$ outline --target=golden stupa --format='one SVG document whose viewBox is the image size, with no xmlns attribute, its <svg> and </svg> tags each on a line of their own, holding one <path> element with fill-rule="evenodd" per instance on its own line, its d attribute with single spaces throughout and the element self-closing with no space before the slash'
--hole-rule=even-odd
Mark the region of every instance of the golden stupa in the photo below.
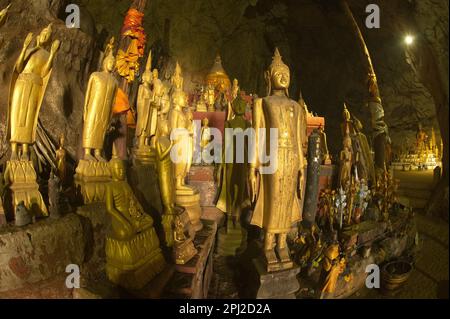
<svg viewBox="0 0 450 319">
<path fill-rule="evenodd" d="M 212 84 L 218 91 L 223 92 L 230 90 L 231 86 L 231 82 L 222 65 L 221 59 L 220 55 L 217 55 L 215 59 L 214 65 L 212 66 L 211 70 L 208 75 L 207 74 L 206 81 L 207 85 Z"/>
</svg>

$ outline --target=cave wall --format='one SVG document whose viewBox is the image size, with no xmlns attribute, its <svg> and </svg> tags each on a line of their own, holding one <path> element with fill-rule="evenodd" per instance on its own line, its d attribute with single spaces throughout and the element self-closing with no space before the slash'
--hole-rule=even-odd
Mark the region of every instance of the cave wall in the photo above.
<svg viewBox="0 0 450 319">
<path fill-rule="evenodd" d="M 370 134 L 368 109 L 364 106 L 366 97 L 365 72 L 358 47 L 350 31 L 350 23 L 345 18 L 337 1 L 289 0 L 197 0 L 193 1 L 173 0 L 149 0 L 144 21 L 149 43 L 157 56 L 166 55 L 173 61 L 178 60 L 183 68 L 187 91 L 200 82 L 211 66 L 217 53 L 221 54 L 224 67 L 231 78 L 238 78 L 243 90 L 263 96 L 266 90 L 263 72 L 271 61 L 274 47 L 279 47 L 284 60 L 291 68 L 292 85 L 289 92 L 292 98 L 297 99 L 301 90 L 310 110 L 325 117 L 331 153 L 337 153 L 341 147 L 339 128 L 343 102 L 346 101 L 350 109 L 365 125 L 366 133 Z M 412 8 L 409 0 L 385 0 L 379 1 L 349 0 L 349 4 L 365 38 L 378 76 L 381 94 L 394 147 L 398 149 L 407 141 L 412 144 L 419 120 L 428 130 L 433 125 L 437 128 L 433 99 L 417 78 L 405 59 L 402 34 L 396 25 L 398 10 L 408 9 L 426 16 L 434 14 L 422 9 Z M 130 0 L 116 0 L 112 6 L 110 0 L 76 0 L 82 11 L 82 30 L 67 29 L 59 22 L 56 33 L 64 42 L 56 61 L 56 68 L 41 113 L 41 117 L 48 124 L 53 135 L 62 130 L 68 137 L 69 151 L 74 154 L 81 129 L 81 113 L 83 93 L 90 72 L 96 65 L 95 53 L 111 35 L 118 36 Z M 35 5 L 25 10 L 26 5 L 14 0 L 8 22 L 0 31 L 0 94 L 6 95 L 11 67 L 20 46 L 28 31 L 37 32 L 52 19 L 64 17 L 61 12 L 64 1 L 38 0 L 45 5 Z M 365 5 L 376 2 L 381 8 L 381 29 L 364 28 Z M 1 99 L 0 110 L 4 110 L 6 101 Z M 167 79 L 171 68 L 161 75 Z M 0 0 L 1 7 L 5 6 L 8 1 Z"/>
</svg>

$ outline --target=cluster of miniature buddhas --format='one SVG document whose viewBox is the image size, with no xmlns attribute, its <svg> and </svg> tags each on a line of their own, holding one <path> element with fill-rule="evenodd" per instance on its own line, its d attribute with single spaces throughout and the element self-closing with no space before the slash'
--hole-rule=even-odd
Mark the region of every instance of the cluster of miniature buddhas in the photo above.
<svg viewBox="0 0 450 319">
<path fill-rule="evenodd" d="M 425 169 L 433 169 L 437 166 L 442 166 L 443 143 L 441 138 L 440 148 L 436 141 L 436 135 L 433 126 L 431 129 L 431 136 L 430 138 L 422 127 L 420 122 L 416 134 L 416 140 L 412 148 L 406 142 L 403 148 L 401 154 L 395 157 L 392 163 L 392 168 L 400 170 L 411 170 L 414 168 L 420 170 Z"/>
</svg>

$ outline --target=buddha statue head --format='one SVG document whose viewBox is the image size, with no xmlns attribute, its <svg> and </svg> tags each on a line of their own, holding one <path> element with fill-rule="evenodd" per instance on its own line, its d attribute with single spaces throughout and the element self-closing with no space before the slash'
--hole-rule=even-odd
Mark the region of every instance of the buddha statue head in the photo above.
<svg viewBox="0 0 450 319">
<path fill-rule="evenodd" d="M 266 73 L 266 79 L 268 86 L 268 95 L 270 95 L 274 92 L 284 92 L 285 95 L 288 96 L 288 90 L 290 83 L 290 71 L 288 66 L 283 62 L 280 54 L 278 48 L 276 48 L 272 61 L 271 65 Z"/>
<path fill-rule="evenodd" d="M 37 38 L 37 44 L 38 46 L 42 46 L 46 44 L 50 39 L 52 32 L 52 23 L 50 23 L 47 27 L 43 29 Z"/>
<path fill-rule="evenodd" d="M 125 170 L 125 166 L 123 160 L 122 161 L 119 157 L 118 158 L 117 151 L 114 143 L 113 146 L 113 153 L 112 158 L 109 163 L 113 181 L 123 181 L 126 179 Z"/>
<path fill-rule="evenodd" d="M 346 104 L 347 103 L 344 103 L 343 116 L 343 118 L 345 122 L 349 122 L 351 118 L 350 112 L 349 112 L 347 107 Z"/>
<path fill-rule="evenodd" d="M 208 127 L 209 125 L 209 119 L 206 117 L 202 119 L 202 127 Z"/>
<path fill-rule="evenodd" d="M 114 69 L 115 65 L 115 59 L 112 53 L 112 50 L 110 50 L 108 56 L 104 59 L 103 63 L 103 67 L 104 71 L 111 73 Z"/>
</svg>

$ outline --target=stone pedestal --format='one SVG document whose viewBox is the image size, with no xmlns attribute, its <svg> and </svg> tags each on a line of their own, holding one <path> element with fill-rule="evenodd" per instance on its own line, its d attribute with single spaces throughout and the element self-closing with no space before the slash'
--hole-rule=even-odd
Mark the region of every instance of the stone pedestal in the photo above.
<svg viewBox="0 0 450 319">
<path fill-rule="evenodd" d="M 300 267 L 296 265 L 292 268 L 275 272 L 267 272 L 261 258 L 256 258 L 252 260 L 254 269 L 250 284 L 250 295 L 245 297 L 260 299 L 295 299 L 295 293 L 301 288 L 297 279 L 297 275 L 300 271 Z"/>
<path fill-rule="evenodd" d="M 39 186 L 36 181 L 37 180 L 37 176 L 31 161 L 14 160 L 10 161 L 7 161 L 6 167 L 4 175 L 5 183 L 7 186 L 7 210 L 11 216 L 15 215 L 16 206 L 22 201 L 24 202 L 26 208 L 36 216 L 48 216 L 48 212 L 39 189 Z"/>
<path fill-rule="evenodd" d="M 75 184 L 83 199 L 84 204 L 96 203 L 105 201 L 106 189 L 108 184 L 111 180 L 111 171 L 107 162 L 99 162 L 83 160 L 80 160 L 76 169 L 75 180 Z"/>
<path fill-rule="evenodd" d="M 200 206 L 200 196 L 199 192 L 195 190 L 192 194 L 188 193 L 180 193 L 182 194 L 176 193 L 176 205 L 183 207 L 187 212 L 189 216 L 194 229 L 198 231 L 202 229 L 203 225 L 200 220 L 202 214 L 202 210 Z"/>
<path fill-rule="evenodd" d="M 159 241 L 155 229 L 151 227 L 127 240 L 120 240 L 107 236 L 106 241 L 106 272 L 109 279 L 114 283 L 127 289 L 141 289 L 155 277 L 159 273 L 163 270 L 166 264 L 159 246 Z"/>
</svg>

